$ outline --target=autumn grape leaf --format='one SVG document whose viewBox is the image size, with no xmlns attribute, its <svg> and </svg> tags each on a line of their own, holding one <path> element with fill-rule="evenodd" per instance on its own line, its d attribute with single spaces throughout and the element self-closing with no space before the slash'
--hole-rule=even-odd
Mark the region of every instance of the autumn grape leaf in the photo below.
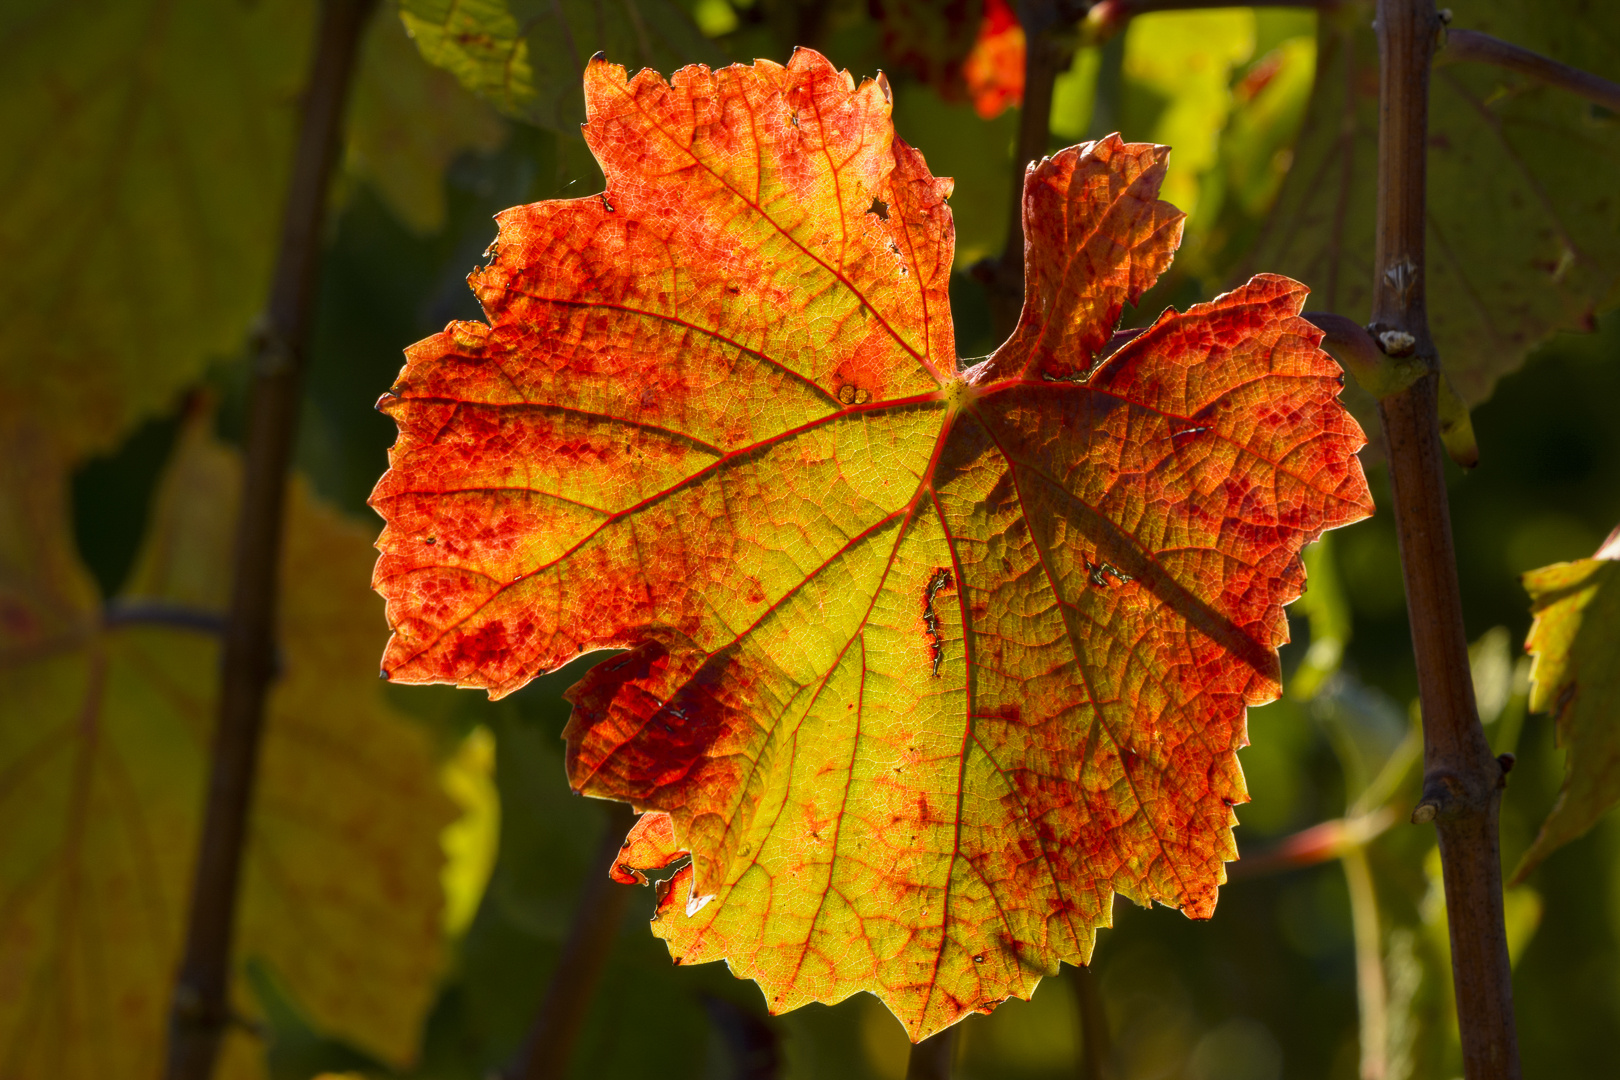
<svg viewBox="0 0 1620 1080">
<path fill-rule="evenodd" d="M 195 422 L 184 435 L 155 501 L 149 531 L 127 593 L 104 610 L 86 571 L 74 558 L 65 502 L 66 474 L 45 429 L 7 428 L 0 478 L 0 821 L 0 1071 L 14 1080 L 140 1080 L 159 1075 L 200 823 L 218 659 L 217 641 L 207 627 L 226 599 L 240 469 L 235 454 L 208 440 Z M 272 693 L 238 915 L 237 957 L 266 963 L 324 1029 L 396 1065 L 410 1061 L 442 957 L 439 830 L 454 814 L 437 781 L 426 733 L 386 707 L 373 667 L 377 629 L 374 601 L 359 584 L 371 557 L 364 534 L 314 500 L 300 484 L 289 499 L 280 679 Z M 219 1075 L 233 1079 L 264 1076 L 263 1044 L 233 1026 Z M 232 1007 L 250 1018 L 258 1011 L 239 969 Z"/>
<path fill-rule="evenodd" d="M 1519 368 L 1528 352 L 1558 330 L 1591 330 L 1597 314 L 1620 301 L 1620 204 L 1612 178 L 1620 171 L 1620 119 L 1577 97 L 1491 65 L 1451 62 L 1442 46 L 1430 83 L 1426 288 L 1429 323 L 1444 369 L 1468 405 L 1487 399 L 1499 377 Z M 1377 58 L 1372 3 L 1348 3 L 1321 13 L 1316 85 L 1290 170 L 1269 223 L 1247 263 L 1279 270 L 1314 283 L 1318 307 L 1365 319 L 1374 275 L 1378 106 Z M 1451 5 L 1454 26 L 1486 32 L 1611 79 L 1620 75 L 1620 6 L 1595 0 L 1568 0 L 1528 5 L 1509 0 L 1461 0 Z"/>
<path fill-rule="evenodd" d="M 773 1012 L 872 989 L 918 1038 L 1033 987 L 1061 961 L 1084 962 L 1116 893 L 1209 916 L 1232 846 L 1245 706 L 1276 698 L 1284 604 L 1301 592 L 1300 548 L 1323 530 L 1367 516 L 1371 504 L 1355 453 L 1364 436 L 1335 400 L 1341 375 L 1299 313 L 1304 287 L 1270 275 L 1182 314 L 1170 311 L 1125 347 L 1103 356 L 1119 315 L 1171 262 L 1182 215 L 1156 198 L 1167 149 L 1109 139 L 1067 150 L 1033 168 L 1026 187 L 1027 305 L 1015 334 L 991 357 L 962 371 L 955 355 L 947 291 L 953 235 L 944 182 L 892 131 L 886 84 L 855 81 L 806 49 L 786 65 L 682 69 L 671 82 L 597 61 L 586 72 L 587 140 L 607 175 L 602 195 L 505 211 L 489 265 L 470 278 L 490 323 L 459 322 L 411 348 L 400 379 L 379 404 L 401 430 L 371 502 L 387 520 L 374 579 L 395 632 L 382 662 L 386 676 L 405 683 L 454 682 L 503 694 L 589 650 L 624 649 L 573 689 L 567 765 L 575 788 L 669 815 L 637 826 L 638 860 L 689 852 L 654 925 L 680 963 L 719 959 L 760 984 Z"/>
<path fill-rule="evenodd" d="M 1620 532 L 1617 528 L 1592 558 L 1550 565 L 1525 574 L 1522 580 L 1532 599 L 1533 622 L 1524 647 L 1532 654 L 1530 709 L 1553 713 L 1558 739 L 1566 754 L 1566 776 L 1563 790 L 1530 849 L 1524 854 L 1513 877 L 1521 881 L 1549 854 L 1585 832 L 1620 800 L 1620 667 L 1615 662 L 1620 653 Z"/>
</svg>

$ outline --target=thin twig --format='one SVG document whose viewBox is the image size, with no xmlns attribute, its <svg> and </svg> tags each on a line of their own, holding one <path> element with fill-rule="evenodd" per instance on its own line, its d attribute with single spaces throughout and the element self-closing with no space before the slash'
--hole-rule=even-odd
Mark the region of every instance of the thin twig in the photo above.
<svg viewBox="0 0 1620 1080">
<path fill-rule="evenodd" d="M 1360 1080 L 1385 1080 L 1387 1073 L 1388 1022 L 1387 987 L 1384 971 L 1382 941 L 1377 898 L 1365 849 L 1358 845 L 1345 850 L 1340 857 L 1348 888 L 1356 959 L 1358 1008 L 1360 1021 Z"/>
<path fill-rule="evenodd" d="M 1244 857 L 1228 866 L 1228 880 L 1235 881 L 1251 879 L 1275 873 L 1313 866 L 1342 857 L 1346 851 L 1361 848 L 1387 830 L 1396 821 L 1396 815 L 1387 808 L 1381 807 L 1371 812 L 1327 820 L 1290 835 L 1266 849 Z"/>
<path fill-rule="evenodd" d="M 222 638 L 226 630 L 226 616 L 220 612 L 208 611 L 157 601 L 138 599 L 115 599 L 106 604 L 102 613 L 102 625 L 109 629 L 126 627 L 149 626 L 191 631 Z"/>
<path fill-rule="evenodd" d="M 1476 61 L 1490 64 L 1527 75 L 1551 86 L 1562 89 L 1620 114 L 1620 84 L 1594 74 L 1570 66 L 1482 32 L 1463 29 L 1451 29 L 1446 34 L 1443 48 L 1436 57 L 1437 61 Z"/>
<path fill-rule="evenodd" d="M 242 857 L 267 692 L 275 670 L 274 636 L 286 477 L 301 395 L 302 371 L 313 324 L 314 299 L 330 178 L 337 159 L 340 129 L 361 37 L 375 0 L 328 0 L 323 4 L 312 71 L 306 92 L 262 347 L 256 356 L 248 419 L 246 464 L 207 803 L 196 865 L 184 953 L 172 1003 L 167 1080 L 209 1080 L 231 1013 L 229 998 L 231 944 Z"/>
<path fill-rule="evenodd" d="M 637 817 L 626 803 L 609 803 L 602 836 L 583 888 L 579 891 L 575 913 L 542 1003 L 514 1067 L 507 1073 L 511 1080 L 561 1080 L 568 1076 L 573 1052 L 616 938 L 634 887 L 613 881 L 609 874 Z"/>
<path fill-rule="evenodd" d="M 1439 840 L 1465 1077 L 1469 1080 L 1517 1080 L 1520 1073 L 1504 922 L 1498 820 L 1505 770 L 1492 755 L 1475 707 L 1457 576 L 1438 422 L 1440 387 L 1437 355 L 1427 323 L 1425 284 L 1427 110 L 1430 65 L 1442 25 L 1432 0 L 1379 0 L 1377 26 L 1380 61 L 1379 185 L 1373 311 L 1369 329 L 1375 338 L 1397 331 L 1429 369 L 1422 378 L 1379 402 L 1389 452 L 1391 484 L 1422 708 L 1425 761 L 1424 789 L 1412 820 L 1435 822 Z"/>
<path fill-rule="evenodd" d="M 909 1055 L 906 1080 L 950 1080 L 959 1027 L 954 1026 L 912 1045 Z"/>
</svg>

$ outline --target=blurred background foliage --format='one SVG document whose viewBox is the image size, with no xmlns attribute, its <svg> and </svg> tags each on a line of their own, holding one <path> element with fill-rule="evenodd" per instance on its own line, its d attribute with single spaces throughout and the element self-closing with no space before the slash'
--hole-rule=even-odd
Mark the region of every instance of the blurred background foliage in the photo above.
<svg viewBox="0 0 1620 1080">
<path fill-rule="evenodd" d="M 1367 453 L 1379 515 L 1311 549 L 1311 591 L 1292 611 L 1284 700 L 1250 712 L 1252 746 L 1240 754 L 1254 802 L 1238 808 L 1240 861 L 1211 922 L 1120 905 L 1115 928 L 1100 935 L 1090 984 L 1066 975 L 963 1025 L 958 1075 L 1029 1080 L 1078 1075 L 1084 1010 L 1103 1010 L 1117 1080 L 1266 1080 L 1363 1077 L 1364 1039 L 1389 1080 L 1448 1079 L 1459 1072 L 1434 832 L 1404 824 L 1417 793 L 1416 688 L 1387 483 L 1375 445 Z M 314 496 L 373 530 L 365 497 L 385 466 L 394 426 L 371 407 L 399 370 L 401 347 L 479 311 L 463 280 L 495 233 L 490 215 L 517 202 L 591 195 L 602 178 L 579 138 L 579 64 L 598 40 L 628 67 L 770 57 L 812 45 L 860 77 L 888 69 L 897 130 L 955 183 L 958 264 L 952 292 L 963 356 L 991 351 L 989 310 L 970 268 L 1005 245 L 1017 109 L 984 120 L 962 93 L 942 93 L 938 74 L 894 61 L 895 19 L 979 19 L 982 4 L 788 0 L 563 0 L 405 0 L 379 8 L 367 40 L 320 283 L 319 319 L 298 443 L 298 466 Z M 88 95 L 105 66 L 129 74 L 118 99 L 139 111 L 153 95 L 199 146 L 224 137 L 236 114 L 194 81 L 211 33 L 155 35 L 156 4 L 21 5 L 0 18 L 7 56 L 32 58 L 0 79 L 6 146 L 51 146 L 38 168 L 76 178 L 54 187 L 0 165 L 1 191 L 27 199 L 1 218 L 7 250 L 75 221 L 62 200 L 98 184 L 126 185 L 77 226 L 119 258 L 89 273 L 45 259 L 25 291 L 13 267 L 11 296 L 77 306 L 103 288 L 153 292 L 150 327 L 122 308 L 52 331 L 8 315 L 5 391 L 68 432 L 58 450 L 72 474 L 13 472 L 12 486 L 64 483 L 76 551 L 103 598 L 128 592 L 162 481 L 203 407 L 225 443 L 240 442 L 251 311 L 263 300 L 286 156 L 287 122 L 313 6 L 304 0 L 259 0 L 226 35 L 255 68 L 265 126 L 249 157 L 179 150 L 137 124 L 119 161 L 97 172 L 81 155 L 117 130 L 115 121 L 75 112 L 77 148 L 15 112 L 40 85 Z M 243 1010 L 257 1019 L 260 1045 L 240 1068 L 288 1080 L 328 1073 L 457 1080 L 492 1076 L 517 1052 L 547 985 L 606 818 L 600 805 L 571 795 L 560 763 L 568 669 L 497 703 L 447 688 L 382 688 L 383 709 L 434 747 L 433 778 L 457 819 L 429 843 L 442 854 L 441 895 L 429 896 L 446 956 L 422 1018 L 415 1059 L 361 1045 L 265 954 L 244 955 Z M 1552 335 L 1474 411 L 1481 465 L 1450 476 L 1453 522 L 1480 704 L 1495 749 L 1519 755 L 1501 812 L 1506 865 L 1527 849 L 1561 784 L 1563 763 L 1545 716 L 1526 716 L 1525 570 L 1590 554 L 1620 517 L 1620 317 L 1596 304 L 1589 333 Z M 1141 16 L 1103 44 L 1081 44 L 1055 89 L 1051 147 L 1113 132 L 1174 147 L 1164 195 L 1190 214 L 1177 265 L 1131 319 L 1211 297 L 1244 270 L 1288 184 L 1318 69 L 1318 17 L 1306 10 L 1237 8 Z M 757 991 L 716 965 L 676 969 L 643 925 L 653 892 L 638 890 L 576 1049 L 574 1077 L 764 1077 L 899 1080 L 908 1048 L 898 1023 L 869 995 L 768 1019 Z M 1606 1075 L 1620 1023 L 1620 824 L 1611 819 L 1550 858 L 1508 900 L 1526 1076 Z M 171 218 L 207 224 L 193 250 L 126 251 Z M 70 30 L 117 12 L 127 20 L 94 40 L 107 56 L 69 55 Z M 57 362 L 27 334 L 79 352 L 46 390 L 32 364 Z M 174 195 L 173 174 L 220 189 Z M 208 17 L 183 3 L 166 14 L 174 25 Z M 378 652 L 385 637 L 380 601 L 370 597 Z M 140 152 L 186 167 L 145 167 Z M 0 990 L 0 1014 L 25 1000 Z M 212 232 L 212 214 L 244 218 Z"/>
</svg>

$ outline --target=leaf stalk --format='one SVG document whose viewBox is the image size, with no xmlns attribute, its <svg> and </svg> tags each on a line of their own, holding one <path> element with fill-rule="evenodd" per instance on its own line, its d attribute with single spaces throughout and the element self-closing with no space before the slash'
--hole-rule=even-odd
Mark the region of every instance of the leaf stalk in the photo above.
<svg viewBox="0 0 1620 1080">
<path fill-rule="evenodd" d="M 286 480 L 301 397 L 304 362 L 310 340 L 329 184 L 338 153 L 341 126 L 361 38 L 376 0 L 324 0 L 312 69 L 304 99 L 268 312 L 255 357 L 249 408 L 244 485 L 238 521 L 231 600 L 225 624 L 220 691 L 204 820 L 195 867 L 184 951 L 172 1002 L 166 1076 L 170 1080 L 205 1080 L 212 1075 L 224 1035 L 230 1023 L 231 948 L 243 853 L 267 695 L 276 667 L 275 633 Z"/>
<path fill-rule="evenodd" d="M 1369 331 L 1347 317 L 1332 312 L 1303 312 L 1304 317 L 1325 332 L 1322 345 L 1361 386 L 1380 401 L 1407 388 L 1428 372 L 1430 366 L 1419 358 L 1404 354 L 1413 346 L 1412 338 L 1403 331 L 1385 331 L 1384 336 L 1403 346 L 1389 352 Z M 1439 404 L 1440 434 L 1448 454 L 1459 467 L 1470 469 L 1478 464 L 1479 454 L 1468 407 L 1442 371 Z"/>
<path fill-rule="evenodd" d="M 953 1026 L 912 1045 L 909 1055 L 906 1076 L 906 1080 L 950 1080 L 958 1035 L 959 1026 Z"/>
<path fill-rule="evenodd" d="M 1506 774 L 1492 755 L 1477 714 L 1467 652 L 1439 433 L 1440 378 L 1437 354 L 1428 328 L 1424 285 L 1426 144 L 1429 73 L 1443 25 L 1432 0 L 1379 0 L 1377 26 L 1380 62 L 1380 113 L 1374 301 L 1370 329 L 1374 336 L 1394 330 L 1411 336 L 1413 354 L 1429 368 L 1423 376 L 1379 403 L 1388 446 L 1395 515 L 1423 714 L 1425 781 L 1415 818 L 1432 817 L 1439 836 L 1465 1076 L 1470 1080 L 1518 1080 L 1520 1072 L 1504 921 L 1497 817 Z"/>
</svg>

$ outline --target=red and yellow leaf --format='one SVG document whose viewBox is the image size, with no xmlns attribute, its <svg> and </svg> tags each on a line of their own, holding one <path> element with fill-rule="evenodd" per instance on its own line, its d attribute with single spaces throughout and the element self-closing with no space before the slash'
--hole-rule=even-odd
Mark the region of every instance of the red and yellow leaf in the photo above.
<svg viewBox="0 0 1620 1080">
<path fill-rule="evenodd" d="M 804 49 L 788 64 L 636 75 L 599 61 L 586 72 L 587 138 L 608 178 L 604 195 L 507 210 L 490 264 L 470 279 L 489 316 L 420 342 L 382 405 L 401 432 L 372 502 L 387 519 L 375 578 L 395 630 L 383 667 L 398 682 L 454 682 L 503 694 L 591 649 L 625 649 L 576 685 L 567 759 L 574 787 L 648 810 L 615 870 L 622 877 L 691 855 L 664 892 L 655 927 L 680 963 L 719 959 L 760 984 L 773 1011 L 875 991 L 919 1038 L 1012 995 L 1024 997 L 1061 961 L 1085 962 L 1116 893 L 1209 916 L 1232 846 L 1245 708 L 1276 697 L 1285 605 L 1302 590 L 1301 546 L 1371 511 L 1356 453 L 1365 438 L 1336 400 L 1341 374 L 1299 312 L 1305 288 L 1272 275 L 1158 323 L 1110 356 L 1103 353 L 1120 315 L 1170 262 L 1182 216 L 1156 198 L 1167 150 L 1110 139 L 1066 150 L 1031 171 L 1025 200 L 1028 305 L 1016 334 L 988 360 L 962 371 L 954 352 L 947 292 L 953 237 L 944 182 L 892 130 L 885 84 L 855 81 Z"/>
</svg>

